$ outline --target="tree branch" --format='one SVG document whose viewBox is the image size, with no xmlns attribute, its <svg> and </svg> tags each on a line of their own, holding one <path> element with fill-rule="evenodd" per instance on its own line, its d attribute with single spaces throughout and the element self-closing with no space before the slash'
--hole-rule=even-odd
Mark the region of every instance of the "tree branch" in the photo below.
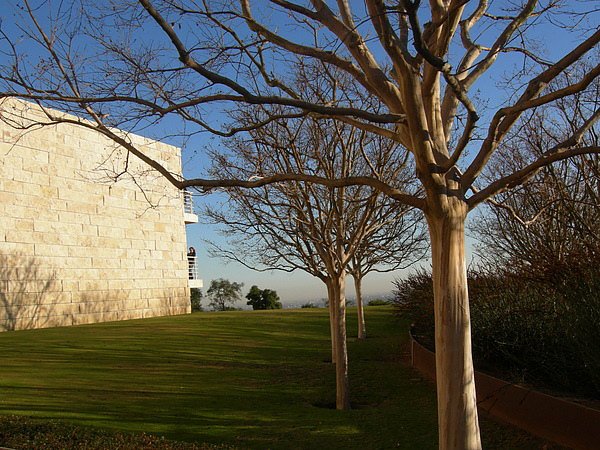
<svg viewBox="0 0 600 450">
<path fill-rule="evenodd" d="M 575 156 L 596 153 L 600 153 L 600 147 L 596 146 L 591 146 L 575 147 L 581 139 L 584 133 L 590 129 L 600 118 L 600 108 L 581 126 L 571 137 L 555 146 L 534 162 L 519 170 L 492 183 L 469 198 L 467 202 L 470 209 L 493 196 L 522 184 L 526 182 L 534 176 L 540 169 L 557 161 L 563 160 Z"/>
<path fill-rule="evenodd" d="M 363 111 L 350 108 L 336 107 L 331 107 L 295 99 L 276 96 L 262 96 L 253 94 L 238 83 L 227 77 L 208 69 L 193 59 L 190 52 L 179 38 L 172 27 L 153 6 L 149 0 L 138 0 L 148 13 L 166 34 L 174 46 L 179 55 L 180 61 L 203 77 L 215 84 L 225 86 L 231 89 L 242 97 L 244 102 L 251 104 L 277 104 L 285 106 L 290 106 L 317 113 L 324 114 L 350 115 L 381 124 L 381 117 L 377 117 L 378 115 Z M 403 120 L 403 115 L 392 114 L 387 117 L 393 117 L 394 122 Z"/>
<path fill-rule="evenodd" d="M 328 187 L 335 188 L 345 187 L 359 185 L 369 186 L 377 190 L 402 203 L 419 209 L 423 209 L 425 205 L 423 199 L 403 192 L 379 180 L 369 177 L 350 177 L 335 179 L 330 179 L 314 175 L 287 173 L 260 177 L 250 180 L 228 179 L 221 179 L 215 180 L 196 178 L 177 182 L 180 188 L 191 187 L 197 187 L 201 188 L 205 191 L 209 191 L 217 188 L 229 188 L 233 187 L 254 188 L 261 187 L 270 184 L 291 181 L 299 181 L 316 184 Z"/>
<path fill-rule="evenodd" d="M 490 124 L 487 135 L 478 153 L 465 172 L 461 182 L 465 190 L 472 184 L 497 148 L 499 144 L 520 116 L 523 111 L 531 108 L 534 103 L 528 103 L 533 99 L 535 99 L 550 82 L 600 42 L 600 30 L 598 30 L 555 64 L 531 80 L 524 92 L 513 106 L 513 112 L 508 113 L 506 108 L 500 109 L 494 116 Z M 584 89 L 582 84 L 579 90 Z"/>
</svg>

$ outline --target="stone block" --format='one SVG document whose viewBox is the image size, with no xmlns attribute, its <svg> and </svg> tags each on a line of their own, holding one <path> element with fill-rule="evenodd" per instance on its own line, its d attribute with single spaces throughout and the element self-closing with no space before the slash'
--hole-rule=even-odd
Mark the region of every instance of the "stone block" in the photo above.
<svg viewBox="0 0 600 450">
<path fill-rule="evenodd" d="M 13 254 L 18 253 L 25 256 L 34 256 L 34 244 L 30 243 L 22 243 L 8 242 L 0 241 L 0 254 Z"/>
<path fill-rule="evenodd" d="M 33 221 L 33 227 L 34 231 L 38 233 L 42 233 L 42 235 L 37 237 L 42 239 L 46 236 L 54 234 L 62 234 L 79 235 L 82 231 L 82 225 L 76 222 L 58 221 L 38 220 Z"/>
<path fill-rule="evenodd" d="M 108 280 L 92 279 L 90 280 L 82 280 L 78 281 L 78 291 L 97 291 L 106 290 L 110 289 Z"/>
<path fill-rule="evenodd" d="M 71 212 L 75 212 L 88 215 L 96 215 L 98 206 L 92 203 L 81 201 L 65 201 L 65 211 Z"/>
<path fill-rule="evenodd" d="M 91 257 L 92 264 L 90 265 L 94 268 L 99 269 L 113 268 L 114 269 L 121 269 L 121 263 L 122 259 L 118 258 L 103 258 Z"/>
<path fill-rule="evenodd" d="M 58 245 L 49 244 L 35 243 L 34 246 L 34 255 L 39 256 L 62 256 L 66 257 L 69 256 L 69 247 Z"/>
<path fill-rule="evenodd" d="M 48 186 L 50 186 L 50 178 L 48 174 L 36 173 L 29 172 L 22 170 L 18 170 L 14 169 L 12 180 L 20 182 Z"/>
<path fill-rule="evenodd" d="M 58 189 L 58 198 L 69 201 L 84 201 L 91 204 L 98 205 L 102 204 L 103 200 L 103 196 L 94 192 L 95 190 L 92 188 L 87 188 L 83 191 L 59 186 Z"/>
<path fill-rule="evenodd" d="M 136 309 L 134 310 L 124 310 L 118 311 L 118 320 L 129 320 L 143 318 L 145 309 L 140 310 Z"/>
<path fill-rule="evenodd" d="M 17 218 L 19 219 L 14 219 L 14 221 L 11 225 L 12 228 L 17 231 L 33 231 L 34 229 L 34 221 L 31 219 L 23 219 Z"/>
<path fill-rule="evenodd" d="M 37 294 L 43 294 L 56 288 L 58 284 L 56 280 L 52 279 L 45 279 L 31 278 L 26 275 L 22 276 L 17 275 L 17 277 L 9 280 L 7 280 L 7 285 L 6 296 L 12 298 L 11 303 L 16 303 L 21 302 L 25 304 L 33 303 L 41 301 L 41 296 Z"/>
<path fill-rule="evenodd" d="M 15 181 L 10 177 L 4 176 L 0 171 L 0 176 L 3 176 L 3 178 L 0 182 L 0 191 L 11 193 L 15 193 L 22 194 L 25 188 L 25 186 L 23 183 Z"/>
<path fill-rule="evenodd" d="M 10 230 L 10 229 L 5 231 L 5 240 L 9 242 L 20 243 L 26 243 L 35 242 L 34 235 L 33 231 L 28 231 Z"/>
<path fill-rule="evenodd" d="M 62 285 L 62 288 L 64 292 L 77 293 L 78 295 L 79 291 L 79 281 L 72 279 L 62 278 L 60 281 Z"/>
<path fill-rule="evenodd" d="M 98 236 L 98 226 L 96 225 L 82 224 L 82 229 L 81 231 L 82 235 L 89 236 Z"/>
<path fill-rule="evenodd" d="M 65 150 L 61 152 L 53 152 L 50 158 L 50 162 L 51 166 L 57 170 L 60 170 L 65 176 L 74 177 L 77 171 L 82 169 L 82 163 L 81 159 L 75 158 L 70 155 L 66 156 L 64 154 L 66 150 L 68 153 L 72 154 L 76 153 L 74 149 L 66 148 L 65 146 Z M 52 173 L 53 169 L 49 172 Z"/>
<path fill-rule="evenodd" d="M 91 219 L 97 216 L 91 216 L 87 214 L 78 212 L 64 211 L 59 211 L 57 221 L 64 223 L 72 223 L 80 225 L 85 224 L 91 224 Z"/>
</svg>

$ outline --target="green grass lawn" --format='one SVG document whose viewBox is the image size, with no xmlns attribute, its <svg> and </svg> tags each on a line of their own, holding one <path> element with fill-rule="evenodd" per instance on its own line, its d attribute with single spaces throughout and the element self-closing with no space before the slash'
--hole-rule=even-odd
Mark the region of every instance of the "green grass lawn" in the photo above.
<svg viewBox="0 0 600 450">
<path fill-rule="evenodd" d="M 393 317 L 389 307 L 377 307 L 366 310 L 368 339 L 362 342 L 355 339 L 356 323 L 353 309 L 349 314 L 350 381 L 353 410 L 344 412 L 331 409 L 335 398 L 334 368 L 331 363 L 327 311 L 322 309 L 209 313 L 72 327 L 0 333 L 0 415 L 31 416 L 35 421 L 53 419 L 73 425 L 121 431 L 158 434 L 172 440 L 232 445 L 239 448 L 276 449 L 436 449 L 437 439 L 434 386 L 424 380 L 403 362 L 402 353 L 407 335 L 407 324 Z M 540 449 L 541 442 L 487 421 L 482 421 L 484 449 Z"/>
</svg>

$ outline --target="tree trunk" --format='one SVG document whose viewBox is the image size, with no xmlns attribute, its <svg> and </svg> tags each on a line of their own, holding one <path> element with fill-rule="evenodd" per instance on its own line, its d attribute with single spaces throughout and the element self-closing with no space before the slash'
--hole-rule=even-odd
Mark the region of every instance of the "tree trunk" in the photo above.
<svg viewBox="0 0 600 450">
<path fill-rule="evenodd" d="M 333 296 L 329 298 L 330 305 L 333 304 L 335 312 L 335 352 L 336 376 L 336 409 L 341 410 L 346 410 L 350 409 L 348 370 L 347 342 L 346 337 L 346 313 L 345 286 L 345 271 L 339 277 L 331 280 L 331 293 Z"/>
<path fill-rule="evenodd" d="M 434 293 L 436 362 L 439 436 L 439 449 L 444 450 L 464 450 L 481 449 L 471 347 L 471 331 L 465 255 L 464 226 L 466 218 L 466 207 L 461 203 L 456 203 L 439 215 L 427 214 L 431 240 Z"/>
<path fill-rule="evenodd" d="M 336 318 L 336 312 L 337 308 L 335 306 L 336 304 L 334 300 L 336 295 L 334 291 L 333 282 L 330 280 L 326 282 L 328 297 L 329 320 L 330 322 L 331 348 L 331 363 L 334 364 L 336 363 L 336 348 L 337 350 L 336 341 L 337 334 L 336 329 L 337 325 Z"/>
<path fill-rule="evenodd" d="M 362 296 L 362 278 L 357 275 L 353 275 L 356 297 L 357 306 L 358 326 L 358 339 L 366 339 L 366 328 Z"/>
</svg>

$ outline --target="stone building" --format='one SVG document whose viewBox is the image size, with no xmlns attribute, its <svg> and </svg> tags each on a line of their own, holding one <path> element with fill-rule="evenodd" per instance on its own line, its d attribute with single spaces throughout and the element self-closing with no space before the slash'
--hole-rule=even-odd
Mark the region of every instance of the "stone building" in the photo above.
<svg viewBox="0 0 600 450">
<path fill-rule="evenodd" d="M 98 133 L 77 125 L 61 124 L 19 129 L 11 125 L 29 126 L 36 117 L 44 117 L 36 104 L 5 98 L 0 105 L 0 306 L 0 330 L 10 330 L 70 325 L 186 313 L 190 311 L 189 288 L 201 286 L 188 266 L 185 223 L 198 221 L 188 206 L 185 214 L 182 194 L 157 173 Z M 135 135 L 123 134 L 173 173 L 181 174 L 180 149 Z"/>
</svg>

